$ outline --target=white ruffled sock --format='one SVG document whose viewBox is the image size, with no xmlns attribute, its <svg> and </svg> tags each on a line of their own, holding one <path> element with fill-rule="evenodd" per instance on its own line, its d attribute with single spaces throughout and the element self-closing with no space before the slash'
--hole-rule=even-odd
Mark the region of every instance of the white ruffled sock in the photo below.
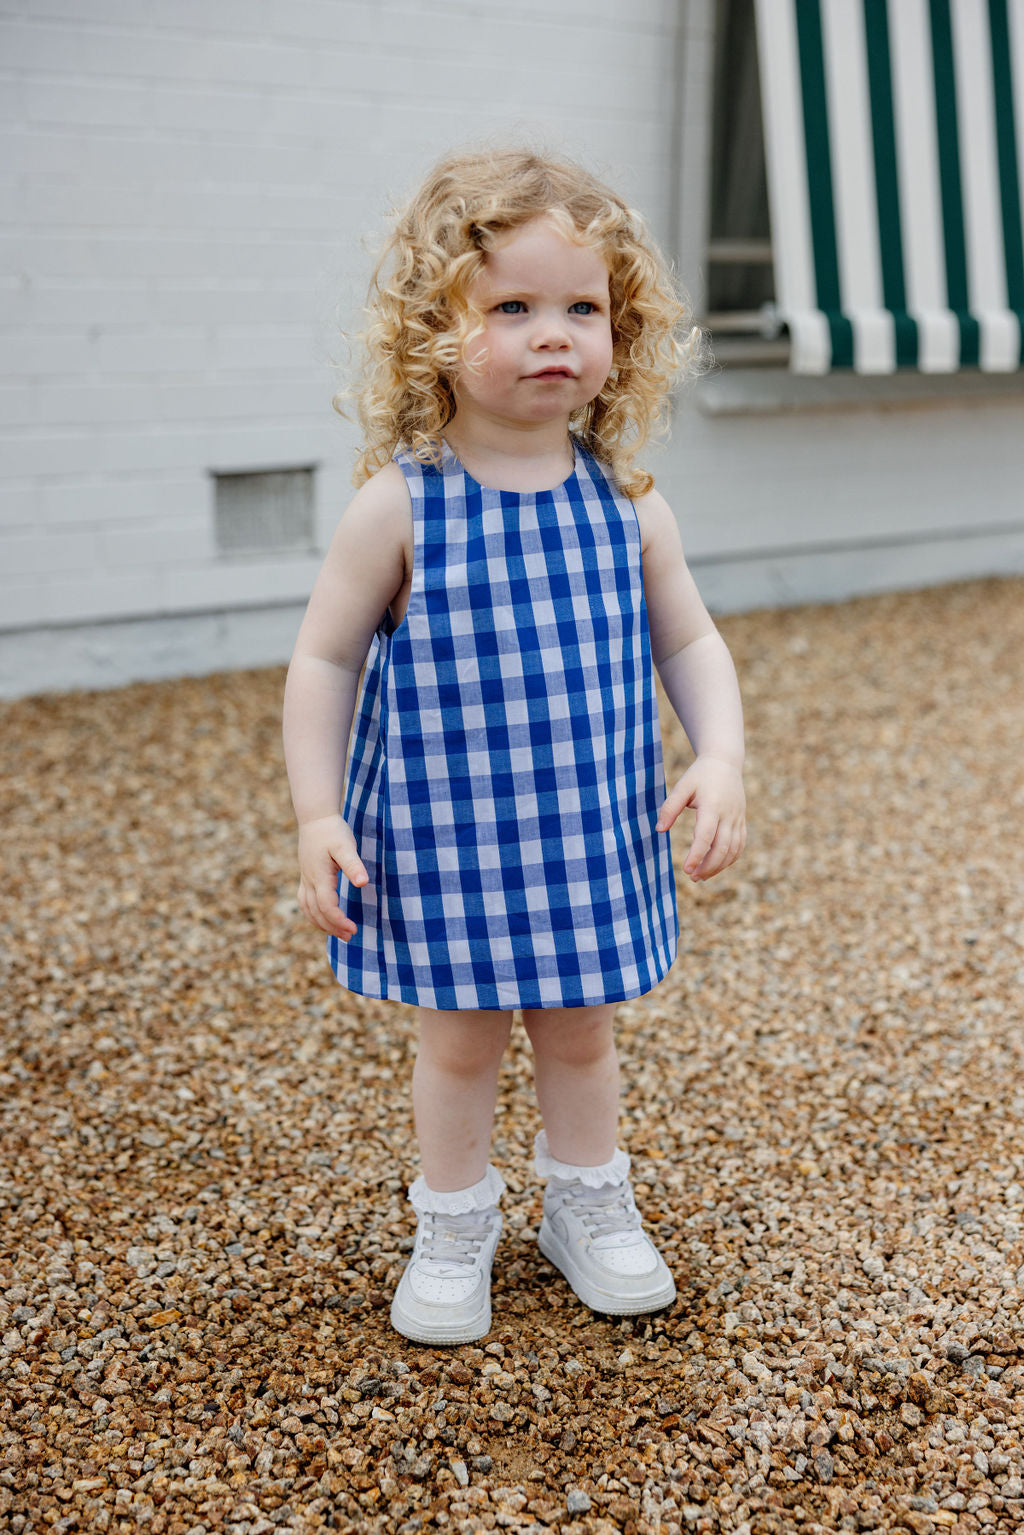
<svg viewBox="0 0 1024 1535">
<path fill-rule="evenodd" d="M 488 1164 L 484 1177 L 476 1183 L 464 1189 L 453 1191 L 436 1191 L 429 1187 L 424 1177 L 420 1176 L 408 1189 L 408 1197 L 419 1214 L 428 1212 L 454 1215 L 485 1210 L 498 1202 L 506 1186 L 499 1172 L 492 1164 Z"/>
<path fill-rule="evenodd" d="M 553 1157 L 549 1151 L 546 1131 L 542 1128 L 535 1137 L 535 1170 L 538 1177 L 545 1178 L 552 1176 L 565 1180 L 580 1180 L 588 1187 L 597 1189 L 609 1184 L 617 1185 L 628 1180 L 631 1163 L 629 1155 L 620 1148 L 616 1149 L 611 1160 L 597 1166 L 582 1166 L 563 1163 Z"/>
</svg>

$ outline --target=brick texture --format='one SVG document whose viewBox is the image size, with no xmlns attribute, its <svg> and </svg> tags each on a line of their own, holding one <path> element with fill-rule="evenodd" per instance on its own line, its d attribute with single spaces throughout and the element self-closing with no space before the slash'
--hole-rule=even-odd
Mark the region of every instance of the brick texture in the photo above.
<svg viewBox="0 0 1024 1535">
<path fill-rule="evenodd" d="M 89 0 L 21 0 L 0 19 L 5 228 L 0 301 L 0 436 L 5 477 L 0 483 L 0 628 L 139 616 L 300 598 L 312 577 L 294 561 L 225 560 L 211 538 L 211 471 L 318 464 L 317 527 L 325 544 L 344 505 L 356 440 L 329 406 L 344 348 L 335 326 L 353 325 L 387 210 L 452 143 L 519 133 L 584 156 L 657 215 L 667 206 L 662 163 L 670 115 L 672 0 L 565 0 L 554 6 L 534 0 L 505 9 L 477 0 L 265 0 L 257 6 L 237 0 Z"/>
</svg>

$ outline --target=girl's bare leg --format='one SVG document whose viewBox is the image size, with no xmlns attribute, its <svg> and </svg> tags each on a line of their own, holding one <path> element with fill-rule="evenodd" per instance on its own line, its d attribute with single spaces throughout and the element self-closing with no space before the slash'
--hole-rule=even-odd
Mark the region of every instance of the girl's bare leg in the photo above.
<svg viewBox="0 0 1024 1535">
<path fill-rule="evenodd" d="M 419 1046 L 412 1079 L 413 1108 L 423 1175 L 429 1188 L 437 1192 L 459 1191 L 480 1181 L 487 1171 L 496 1101 L 498 1072 L 511 1031 L 512 1011 L 477 1010 L 442 1011 L 419 1008 Z"/>
<path fill-rule="evenodd" d="M 523 1023 L 534 1049 L 536 1094 L 552 1157 L 575 1166 L 600 1166 L 612 1159 L 616 1151 L 619 1111 L 620 1075 L 613 1033 L 614 1003 L 589 1007 L 560 1009 L 523 1009 Z"/>
</svg>

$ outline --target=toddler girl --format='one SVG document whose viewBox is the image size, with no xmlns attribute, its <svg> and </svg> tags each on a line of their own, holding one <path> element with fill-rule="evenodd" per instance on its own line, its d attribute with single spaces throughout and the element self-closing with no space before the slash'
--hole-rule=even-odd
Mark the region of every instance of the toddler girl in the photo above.
<svg viewBox="0 0 1024 1535">
<path fill-rule="evenodd" d="M 674 376 L 699 362 L 700 332 L 678 339 L 684 309 L 642 224 L 620 199 L 578 166 L 515 150 L 456 156 L 439 165 L 398 218 L 372 285 L 357 493 L 339 523 L 299 632 L 285 690 L 284 747 L 299 830 L 300 908 L 325 933 L 336 978 L 354 993 L 418 1004 L 418 1045 L 411 1090 L 422 1172 L 407 1192 L 418 1217 L 415 1245 L 392 1302 L 391 1323 L 405 1337 L 434 1345 L 481 1339 L 491 1327 L 490 1277 L 505 1182 L 488 1160 L 500 1064 L 517 1008 L 533 1048 L 541 1129 L 535 1140 L 535 1172 L 546 1181 L 539 1248 L 589 1308 L 612 1315 L 645 1313 L 672 1303 L 676 1286 L 636 1211 L 626 1151 L 617 1147 L 619 1069 L 612 1028 L 615 1003 L 649 992 L 673 964 L 679 935 L 668 829 L 687 806 L 697 813 L 684 871 L 699 882 L 732 865 L 744 846 L 743 727 L 735 669 L 686 568 L 674 514 L 633 459 L 658 421 Z M 653 667 L 693 746 L 696 759 L 666 797 Z"/>
</svg>

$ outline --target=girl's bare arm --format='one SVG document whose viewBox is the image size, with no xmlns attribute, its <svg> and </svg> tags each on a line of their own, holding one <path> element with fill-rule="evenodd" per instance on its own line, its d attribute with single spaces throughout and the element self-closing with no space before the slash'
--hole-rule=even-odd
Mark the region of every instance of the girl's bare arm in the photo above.
<svg viewBox="0 0 1024 1535">
<path fill-rule="evenodd" d="M 366 872 L 358 856 L 353 835 L 340 816 L 340 806 L 346 758 L 359 677 L 375 629 L 404 583 L 411 521 L 410 499 L 401 470 L 391 463 L 359 490 L 341 519 L 313 589 L 290 662 L 285 689 L 283 720 L 284 753 L 294 808 L 299 825 L 300 907 L 316 925 L 341 937 L 351 937 L 356 927 L 338 910 L 336 884 L 339 867 L 356 884 L 366 883 Z"/>
<path fill-rule="evenodd" d="M 669 794 L 659 816 L 657 830 L 669 830 L 683 808 L 690 807 L 698 812 L 692 842 L 683 867 L 694 880 L 707 879 L 737 860 L 745 844 L 745 797 L 742 782 L 744 735 L 740 694 L 733 661 L 701 598 L 685 560 L 675 516 L 659 492 L 653 491 L 636 503 L 642 540 L 644 585 L 653 659 L 667 694 L 697 758 Z"/>
</svg>

